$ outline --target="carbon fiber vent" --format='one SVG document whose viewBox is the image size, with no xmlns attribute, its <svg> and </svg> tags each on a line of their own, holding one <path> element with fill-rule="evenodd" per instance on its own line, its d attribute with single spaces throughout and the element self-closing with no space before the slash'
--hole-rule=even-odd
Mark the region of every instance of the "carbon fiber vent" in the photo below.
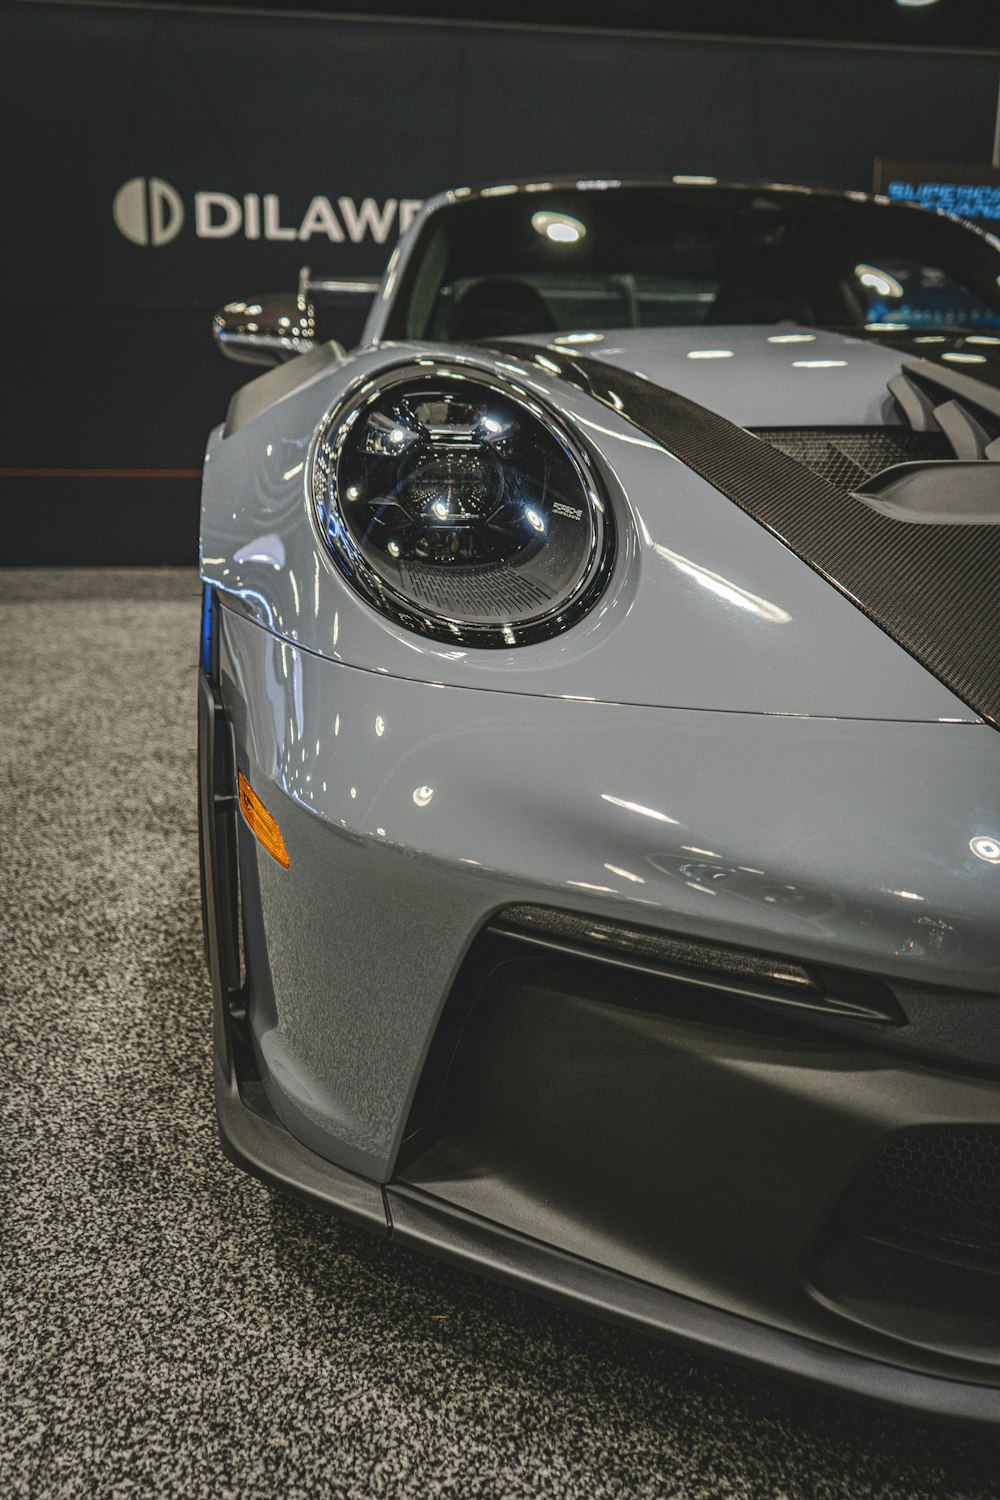
<svg viewBox="0 0 1000 1500">
<path fill-rule="evenodd" d="M 764 982 L 809 991 L 817 991 L 816 983 L 803 967 L 775 956 L 658 932 L 549 908 L 526 906 L 505 907 L 498 919 L 505 928 L 526 929 L 590 947 L 600 945 L 633 958 L 705 973 L 727 979 Z"/>
<path fill-rule="evenodd" d="M 891 466 L 905 462 L 947 460 L 953 456 L 951 446 L 944 434 L 937 432 L 915 432 L 901 425 L 896 427 L 809 429 L 753 429 L 755 435 L 841 489 L 848 491 L 857 489 L 875 474 Z"/>
<path fill-rule="evenodd" d="M 1000 1270 L 1000 1129 L 992 1127 L 933 1127 L 905 1133 L 884 1145 L 849 1194 L 843 1209 L 844 1221 L 855 1232 L 940 1259 L 974 1263 Z"/>
<path fill-rule="evenodd" d="M 510 938 L 574 952 L 600 963 L 616 963 L 687 983 L 819 1013 L 896 1025 L 906 1021 L 903 1011 L 887 986 L 881 980 L 859 973 L 790 960 L 779 956 L 541 906 L 518 905 L 504 908 L 492 921 L 490 930 Z"/>
</svg>

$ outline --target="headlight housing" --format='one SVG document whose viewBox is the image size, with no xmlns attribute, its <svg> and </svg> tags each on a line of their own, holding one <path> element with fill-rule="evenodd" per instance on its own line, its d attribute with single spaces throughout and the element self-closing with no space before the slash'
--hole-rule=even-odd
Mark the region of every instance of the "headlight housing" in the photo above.
<svg viewBox="0 0 1000 1500">
<path fill-rule="evenodd" d="M 488 647 L 514 646 L 544 639 L 568 628 L 594 604 L 606 578 L 614 550 L 611 514 L 586 451 L 554 415 L 527 393 L 483 371 L 471 372 L 428 360 L 426 368 L 410 366 L 382 373 L 356 390 L 327 417 L 315 444 L 311 470 L 312 493 L 321 532 L 333 557 L 353 587 L 392 620 L 435 639 Z"/>
</svg>

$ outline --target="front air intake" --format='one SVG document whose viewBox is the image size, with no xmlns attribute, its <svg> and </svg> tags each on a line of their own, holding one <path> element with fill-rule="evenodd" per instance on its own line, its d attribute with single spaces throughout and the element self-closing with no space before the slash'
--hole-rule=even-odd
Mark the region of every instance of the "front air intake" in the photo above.
<svg viewBox="0 0 1000 1500">
<path fill-rule="evenodd" d="M 845 1230 L 921 1255 L 1000 1271 L 1000 1127 L 983 1126 L 919 1128 L 902 1134 L 884 1144 L 848 1193 L 837 1217 Z"/>
</svg>

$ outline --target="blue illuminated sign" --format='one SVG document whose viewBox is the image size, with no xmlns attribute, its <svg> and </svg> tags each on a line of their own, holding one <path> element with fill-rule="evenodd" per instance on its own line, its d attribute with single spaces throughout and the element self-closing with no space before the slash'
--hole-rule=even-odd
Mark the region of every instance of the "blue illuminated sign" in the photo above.
<svg viewBox="0 0 1000 1500">
<path fill-rule="evenodd" d="M 916 203 L 926 208 L 940 210 L 974 221 L 993 232 L 1000 230 L 1000 168 L 954 164 L 901 162 L 878 160 L 875 168 L 874 191 L 896 201 Z"/>
</svg>

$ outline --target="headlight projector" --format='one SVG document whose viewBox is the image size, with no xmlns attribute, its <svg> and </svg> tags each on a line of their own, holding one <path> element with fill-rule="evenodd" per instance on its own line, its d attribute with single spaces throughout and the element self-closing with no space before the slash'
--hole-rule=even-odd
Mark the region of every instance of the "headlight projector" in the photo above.
<svg viewBox="0 0 1000 1500">
<path fill-rule="evenodd" d="M 327 418 L 313 453 L 312 490 L 322 535 L 353 588 L 394 621 L 435 639 L 488 647 L 508 647 L 537 641 L 564 631 L 592 606 L 607 576 L 614 544 L 610 512 L 586 453 L 558 419 L 529 396 L 489 376 L 436 365 L 429 370 L 396 369 L 359 388 Z"/>
</svg>

